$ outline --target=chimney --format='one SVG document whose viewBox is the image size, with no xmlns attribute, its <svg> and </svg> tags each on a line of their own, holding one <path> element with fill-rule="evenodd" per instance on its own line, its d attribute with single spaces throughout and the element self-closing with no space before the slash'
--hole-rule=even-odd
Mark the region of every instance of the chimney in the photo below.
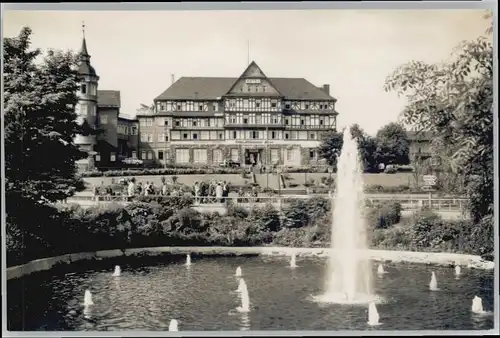
<svg viewBox="0 0 500 338">
<path fill-rule="evenodd" d="M 171 74 L 171 84 L 172 86 L 175 82 L 175 74 Z"/>
<path fill-rule="evenodd" d="M 330 95 L 330 85 L 328 84 L 324 84 L 322 90 L 323 88 L 323 90 L 326 94 Z"/>
</svg>

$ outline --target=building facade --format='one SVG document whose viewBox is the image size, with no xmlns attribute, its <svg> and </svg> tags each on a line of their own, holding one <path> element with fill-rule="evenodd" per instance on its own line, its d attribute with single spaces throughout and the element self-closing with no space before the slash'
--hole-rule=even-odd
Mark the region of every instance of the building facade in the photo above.
<svg viewBox="0 0 500 338">
<path fill-rule="evenodd" d="M 434 136 L 433 132 L 424 131 L 420 132 L 412 131 L 407 131 L 407 136 L 409 143 L 409 153 L 410 161 L 413 165 L 417 161 L 426 161 L 432 158 L 432 140 Z"/>
<path fill-rule="evenodd" d="M 113 90 L 98 90 L 99 77 L 91 64 L 85 37 L 83 37 L 78 70 L 80 75 L 81 81 L 78 93 L 79 101 L 75 108 L 78 123 L 83 126 L 84 134 L 75 136 L 75 143 L 89 155 L 76 163 L 80 171 L 86 171 L 101 167 L 109 167 L 120 166 L 120 157 L 131 157 L 137 153 L 138 139 L 138 121 L 132 118 L 128 118 L 120 115 L 120 92 Z"/>
<path fill-rule="evenodd" d="M 137 113 L 139 125 L 139 159 L 163 164 L 192 165 L 218 165 L 225 160 L 231 160 L 242 165 L 260 164 L 264 165 L 279 164 L 287 166 L 318 165 L 320 161 L 317 149 L 324 133 L 336 129 L 337 113 L 335 109 L 336 99 L 329 95 L 329 84 L 319 88 L 303 78 L 268 78 L 254 61 L 252 62 L 239 78 L 182 77 L 154 100 L 154 108 Z"/>
</svg>

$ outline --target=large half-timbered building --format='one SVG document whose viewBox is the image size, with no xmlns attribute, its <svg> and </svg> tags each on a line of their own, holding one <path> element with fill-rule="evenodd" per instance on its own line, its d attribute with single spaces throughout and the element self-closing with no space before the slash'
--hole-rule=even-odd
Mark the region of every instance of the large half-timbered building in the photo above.
<svg viewBox="0 0 500 338">
<path fill-rule="evenodd" d="M 336 99 L 329 95 L 329 84 L 318 88 L 304 78 L 268 78 L 254 61 L 252 62 L 239 78 L 187 77 L 181 77 L 154 100 L 154 109 L 139 112 L 137 116 L 139 123 L 139 157 L 146 161 L 153 161 L 166 164 L 216 165 L 230 159 L 243 165 L 258 164 L 281 164 L 287 166 L 314 165 L 319 163 L 317 148 L 320 144 L 323 133 L 335 129 L 337 113 L 335 109 Z"/>
</svg>

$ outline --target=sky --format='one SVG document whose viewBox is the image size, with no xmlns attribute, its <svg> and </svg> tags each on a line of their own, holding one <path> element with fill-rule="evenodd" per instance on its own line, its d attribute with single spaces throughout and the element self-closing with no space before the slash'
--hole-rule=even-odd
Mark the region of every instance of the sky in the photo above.
<svg viewBox="0 0 500 338">
<path fill-rule="evenodd" d="M 122 114 L 134 115 L 141 103 L 150 105 L 156 97 L 171 85 L 171 73 L 177 78 L 188 76 L 239 77 L 248 65 L 248 54 L 269 77 L 304 77 L 318 87 L 330 83 L 330 94 L 337 99 L 338 121 L 339 128 L 357 122 L 367 133 L 374 134 L 383 125 L 397 120 L 406 101 L 393 93 L 386 93 L 383 89 L 385 79 L 396 67 L 412 60 L 434 63 L 446 60 L 455 46 L 462 40 L 470 40 L 484 34 L 489 23 L 482 18 L 485 10 L 338 10 L 181 11 L 4 11 L 3 36 L 16 36 L 24 25 L 33 29 L 32 47 L 80 50 L 82 38 L 82 22 L 85 22 L 85 34 L 92 64 L 100 77 L 99 89 L 117 90 L 121 92 Z"/>
</svg>

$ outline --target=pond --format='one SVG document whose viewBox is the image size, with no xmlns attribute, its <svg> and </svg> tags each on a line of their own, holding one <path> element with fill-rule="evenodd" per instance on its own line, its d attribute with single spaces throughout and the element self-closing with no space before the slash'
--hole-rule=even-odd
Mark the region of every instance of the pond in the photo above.
<svg viewBox="0 0 500 338">
<path fill-rule="evenodd" d="M 298 268 L 290 268 L 288 259 L 276 257 L 193 257 L 191 267 L 184 265 L 184 256 L 159 256 L 154 258 L 122 258 L 110 260 L 81 262 L 57 267 L 51 270 L 8 281 L 8 329 L 15 331 L 26 330 L 66 331 L 167 330 L 171 319 L 177 319 L 180 330 L 376 330 L 484 330 L 494 328 L 493 315 L 476 315 L 471 312 L 471 303 L 474 296 L 481 296 L 485 310 L 492 311 L 494 299 L 494 272 L 463 268 L 460 278 L 455 277 L 454 268 L 415 264 L 384 264 L 387 273 L 380 277 L 376 275 L 377 263 L 374 267 L 374 292 L 385 300 L 377 305 L 381 326 L 367 325 L 367 306 L 315 303 L 312 297 L 323 293 L 327 261 L 319 258 L 297 258 Z M 243 277 L 247 286 L 251 306 L 249 313 L 240 313 L 235 309 L 242 303 L 237 292 L 239 278 L 234 275 L 238 266 L 242 267 Z M 94 304 L 84 311 L 83 300 L 86 289 L 91 291 Z M 437 276 L 439 291 L 429 291 L 429 283 L 432 270 Z M 115 264 L 121 264 L 121 277 L 111 277 Z"/>
</svg>

